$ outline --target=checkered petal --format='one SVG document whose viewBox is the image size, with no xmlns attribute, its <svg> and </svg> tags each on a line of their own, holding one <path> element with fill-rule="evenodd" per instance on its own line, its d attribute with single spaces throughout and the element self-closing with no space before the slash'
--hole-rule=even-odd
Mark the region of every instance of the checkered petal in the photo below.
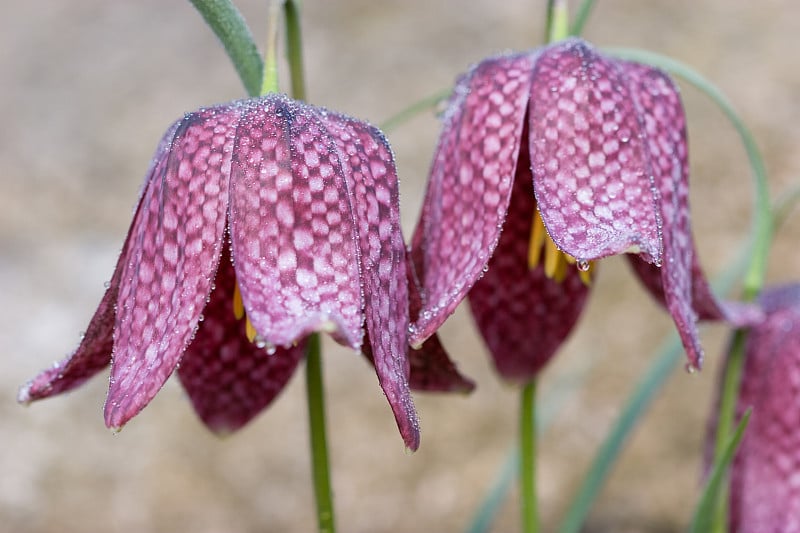
<svg viewBox="0 0 800 533">
<path fill-rule="evenodd" d="M 145 191 L 139 213 L 130 231 L 130 248 L 121 275 L 114 333 L 114 347 L 109 392 L 105 407 L 106 425 L 119 428 L 140 411 L 155 395 L 172 372 L 194 333 L 210 292 L 221 251 L 227 209 L 230 155 L 239 114 L 237 107 L 222 106 L 201 110 L 187 116 L 177 128 L 166 165 L 160 175 L 155 175 Z"/>
<path fill-rule="evenodd" d="M 509 202 L 527 105 L 534 55 L 522 54 L 490 58 L 477 65 L 457 84 L 444 120 L 441 137 L 435 154 L 421 216 L 412 242 L 414 258 L 421 261 L 414 265 L 422 280 L 422 307 L 418 320 L 412 325 L 411 346 L 420 346 L 448 317 L 482 274 L 496 246 Z"/>
<path fill-rule="evenodd" d="M 238 430 L 269 405 L 283 389 L 293 374 L 297 365 L 304 355 L 305 342 L 289 348 L 276 348 L 272 354 L 248 340 L 245 330 L 245 321 L 236 319 L 233 309 L 233 296 L 236 280 L 229 252 L 226 247 L 220 262 L 210 299 L 204 310 L 204 315 L 196 334 L 181 359 L 178 374 L 199 417 L 213 432 L 225 434 Z"/>
<path fill-rule="evenodd" d="M 134 214 L 134 218 L 124 243 L 112 277 L 104 294 L 77 349 L 70 355 L 41 373 L 22 387 L 19 392 L 18 401 L 25 403 L 59 394 L 76 388 L 110 364 L 113 347 L 113 333 L 121 273 L 128 257 L 132 230 L 140 216 L 142 201 L 140 197 Z M 167 131 L 161 139 L 146 175 L 145 187 L 149 187 L 155 178 L 162 175 L 166 166 L 168 153 L 178 124 L 176 121 Z M 143 188 L 142 195 L 146 192 Z"/>
</svg>

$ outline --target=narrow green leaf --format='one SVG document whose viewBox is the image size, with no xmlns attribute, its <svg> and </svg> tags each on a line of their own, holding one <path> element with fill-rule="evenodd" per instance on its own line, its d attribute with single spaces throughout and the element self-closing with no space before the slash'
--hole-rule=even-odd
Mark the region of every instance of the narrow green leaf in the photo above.
<svg viewBox="0 0 800 533">
<path fill-rule="evenodd" d="M 618 420 L 602 445 L 579 491 L 568 510 L 558 532 L 565 533 L 578 533 L 595 499 L 612 468 L 618 458 L 629 435 L 675 368 L 679 366 L 680 359 L 683 353 L 682 346 L 676 334 L 672 334 L 660 351 L 628 400 Z"/>
<path fill-rule="evenodd" d="M 452 92 L 451 88 L 438 92 L 417 101 L 385 120 L 379 125 L 380 129 L 386 132 L 393 130 L 420 114 L 424 112 L 437 107 L 440 103 L 448 98 Z"/>
<path fill-rule="evenodd" d="M 585 26 L 596 0 L 583 0 L 578 10 L 578 12 L 570 27 L 569 35 L 578 36 L 582 35 Z"/>
<path fill-rule="evenodd" d="M 694 516 L 690 529 L 690 533 L 706 533 L 712 530 L 715 511 L 715 504 L 724 485 L 723 482 L 726 478 L 726 474 L 742 439 L 752 411 L 748 408 L 738 425 L 735 432 L 728 442 L 724 452 L 717 460 L 708 479 Z"/>
<path fill-rule="evenodd" d="M 250 96 L 257 96 L 261 90 L 263 67 L 263 61 L 254 42 L 251 32 L 241 14 L 230 0 L 190 0 L 220 40 L 234 65 L 247 91 Z"/>
</svg>

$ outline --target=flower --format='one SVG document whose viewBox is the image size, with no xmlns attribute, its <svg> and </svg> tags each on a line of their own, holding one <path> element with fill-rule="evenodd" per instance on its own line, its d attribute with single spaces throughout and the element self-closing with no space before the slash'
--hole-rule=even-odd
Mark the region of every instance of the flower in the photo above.
<svg viewBox="0 0 800 533">
<path fill-rule="evenodd" d="M 690 228 L 688 202 L 688 172 L 685 119 L 677 88 L 665 73 L 648 66 L 606 57 L 580 39 L 571 39 L 529 52 L 493 57 L 480 62 L 458 81 L 443 119 L 443 129 L 434 158 L 422 211 L 412 242 L 413 267 L 422 284 L 420 318 L 412 323 L 410 341 L 415 347 L 438 328 L 467 294 L 477 323 L 503 377 L 524 382 L 533 378 L 571 331 L 582 310 L 593 274 L 593 261 L 627 251 L 645 285 L 663 301 L 676 323 L 692 368 L 700 368 L 702 356 L 696 325 L 696 318 L 727 319 L 739 325 L 760 318 L 750 307 L 723 305 L 714 298 L 698 264 Z"/>
<path fill-rule="evenodd" d="M 408 328 L 409 320 L 406 251 L 399 223 L 398 186 L 393 154 L 382 133 L 364 122 L 275 95 L 206 108 L 187 115 L 168 130 L 155 153 L 130 230 L 108 288 L 76 352 L 23 386 L 18 400 L 27 402 L 71 390 L 111 363 L 111 377 L 104 418 L 109 427 L 120 428 L 150 402 L 175 368 L 200 418 L 215 432 L 237 430 L 270 403 L 284 387 L 304 353 L 306 337 L 316 331 L 327 331 L 341 344 L 368 352 L 407 447 L 414 451 L 420 442 L 417 417 L 409 390 Z M 437 374 L 427 374 L 417 355 L 412 381 L 430 389 L 469 387 L 442 352 L 437 354 Z"/>
<path fill-rule="evenodd" d="M 750 420 L 731 469 L 730 502 L 729 518 L 731 531 L 742 533 L 780 532 L 785 533 L 800 532 L 800 486 L 797 481 L 800 470 L 800 338 L 800 284 L 773 287 L 762 294 L 760 302 L 767 314 L 765 321 L 750 330 L 746 341 L 744 364 L 736 410 L 738 419 L 748 408 L 752 409 Z M 713 450 L 714 420 L 707 450 Z M 707 464 L 711 456 L 707 453 Z"/>
</svg>

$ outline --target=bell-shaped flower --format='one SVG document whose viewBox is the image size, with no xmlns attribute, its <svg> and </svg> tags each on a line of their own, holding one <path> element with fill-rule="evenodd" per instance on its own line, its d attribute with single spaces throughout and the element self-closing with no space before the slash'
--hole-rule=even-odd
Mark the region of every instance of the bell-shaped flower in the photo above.
<svg viewBox="0 0 800 533">
<path fill-rule="evenodd" d="M 651 67 L 604 56 L 582 40 L 571 39 L 525 53 L 493 57 L 480 62 L 458 81 L 443 119 L 444 124 L 430 174 L 427 193 L 412 244 L 413 267 L 422 284 L 420 317 L 412 323 L 411 342 L 416 346 L 433 334 L 467 294 L 476 320 L 500 373 L 507 379 L 526 382 L 535 376 L 572 329 L 585 303 L 595 261 L 611 255 L 630 253 L 637 273 L 666 306 L 676 323 L 692 367 L 700 367 L 702 356 L 696 325 L 697 318 L 728 319 L 737 324 L 760 318 L 749 308 L 720 305 L 712 294 L 698 264 L 689 223 L 686 123 L 678 90 L 667 75 Z"/>
<path fill-rule="evenodd" d="M 730 492 L 729 531 L 740 533 L 762 533 L 769 532 L 800 533 L 800 419 L 800 284 L 773 288 L 764 292 L 760 300 L 767 315 L 766 319 L 749 331 L 745 348 L 745 357 L 736 411 L 739 418 L 748 408 L 752 409 L 750 420 L 732 466 Z M 715 431 L 710 431 L 709 436 L 713 438 Z M 710 443 L 706 451 L 714 448 Z"/>
<path fill-rule="evenodd" d="M 198 414 L 213 431 L 225 432 L 238 429 L 269 404 L 282 389 L 304 355 L 305 339 L 315 331 L 329 332 L 340 344 L 368 352 L 408 449 L 417 449 L 419 438 L 417 417 L 409 390 L 409 360 L 407 356 L 409 320 L 406 251 L 399 223 L 398 186 L 393 154 L 381 132 L 363 122 L 275 95 L 202 109 L 187 115 L 169 129 L 157 149 L 131 226 L 110 284 L 76 352 L 23 386 L 18 399 L 25 403 L 72 389 L 111 363 L 111 377 L 104 418 L 108 427 L 119 428 L 149 403 L 175 368 Z M 434 377 L 427 377 L 423 361 L 416 379 L 426 389 L 469 388 L 441 351 Z"/>
</svg>

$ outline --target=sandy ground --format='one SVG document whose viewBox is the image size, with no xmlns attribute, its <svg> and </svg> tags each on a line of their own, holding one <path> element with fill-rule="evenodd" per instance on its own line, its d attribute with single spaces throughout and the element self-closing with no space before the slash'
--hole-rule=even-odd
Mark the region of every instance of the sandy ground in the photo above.
<svg viewBox="0 0 800 533">
<path fill-rule="evenodd" d="M 187 110 L 244 96 L 236 75 L 212 34 L 186 1 L 115 2 L 99 0 L 21 2 L 5 1 L 0 26 L 0 157 L 0 429 L 0 530 L 14 533 L 303 532 L 314 530 L 302 379 L 295 378 L 278 402 L 243 431 L 221 440 L 203 430 L 177 383 L 170 382 L 150 406 L 116 437 L 101 423 L 105 376 L 73 394 L 24 409 L 14 402 L 18 385 L 73 348 L 95 308 L 119 251 L 144 170 L 163 128 Z M 407 456 L 371 370 L 358 356 L 327 343 L 325 357 L 334 482 L 341 532 L 461 531 L 506 456 L 515 431 L 517 393 L 495 377 L 465 309 L 447 323 L 442 336 L 464 371 L 478 380 L 479 390 L 469 397 L 417 396 L 424 434 L 420 452 Z M 540 41 L 545 2 L 426 0 L 396 2 L 307 0 L 303 14 L 310 100 L 378 123 L 418 99 L 445 88 L 471 63 L 501 50 L 529 48 Z M 682 59 L 720 85 L 751 127 L 766 158 L 774 194 L 800 182 L 800 66 L 797 55 L 800 4 L 793 0 L 721 0 L 658 2 L 609 0 L 600 4 L 587 29 L 587 37 L 601 45 L 641 46 Z M 544 438 L 540 452 L 541 507 L 547 531 L 556 524 L 596 448 L 671 323 L 638 286 L 621 260 L 604 260 L 594 294 L 580 327 L 542 379 L 543 397 L 551 396 L 565 379 L 585 374 L 583 388 L 569 396 Z M 699 453 L 724 332 L 719 326 L 703 330 L 709 360 L 705 372 L 691 377 L 678 369 L 644 424 L 638 430 L 591 515 L 585 532 L 672 532 L 685 526 L 698 491 Z M 748 227 L 750 183 L 745 154 L 723 116 L 700 94 L 688 87 L 683 93 L 690 118 L 693 217 L 703 260 L 711 273 L 719 272 L 733 256 Z M 411 234 L 438 126 L 434 116 L 424 114 L 390 135 L 400 165 L 404 231 Z M 772 281 L 796 279 L 800 258 L 794 246 L 800 225 L 796 215 L 780 234 L 769 275 Z M 266 2 L 248 1 L 241 6 L 261 43 Z M 518 509 L 510 497 L 493 531 L 516 532 Z"/>
</svg>

